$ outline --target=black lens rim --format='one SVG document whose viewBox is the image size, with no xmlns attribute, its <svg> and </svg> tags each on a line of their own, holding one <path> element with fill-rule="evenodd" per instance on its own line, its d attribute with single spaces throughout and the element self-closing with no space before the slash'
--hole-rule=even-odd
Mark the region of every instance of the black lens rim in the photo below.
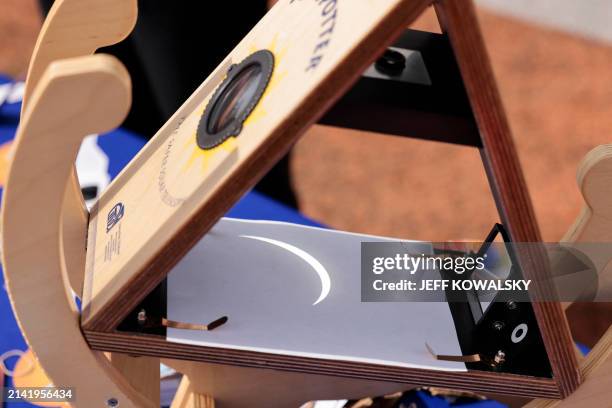
<svg viewBox="0 0 612 408">
<path fill-rule="evenodd" d="M 230 137 L 236 137 L 241 133 L 244 121 L 248 118 L 261 99 L 270 81 L 274 69 L 275 61 L 274 54 L 267 49 L 257 51 L 246 58 L 238 64 L 230 66 L 226 77 L 215 91 L 200 119 L 196 133 L 197 144 L 201 149 L 208 150 L 215 148 L 224 142 Z M 247 105 L 246 109 L 235 118 L 223 129 L 218 132 L 214 133 L 209 132 L 209 121 L 217 103 L 225 93 L 229 89 L 235 78 L 239 76 L 244 70 L 255 64 L 261 66 L 261 73 L 257 87 L 251 99 Z"/>
</svg>

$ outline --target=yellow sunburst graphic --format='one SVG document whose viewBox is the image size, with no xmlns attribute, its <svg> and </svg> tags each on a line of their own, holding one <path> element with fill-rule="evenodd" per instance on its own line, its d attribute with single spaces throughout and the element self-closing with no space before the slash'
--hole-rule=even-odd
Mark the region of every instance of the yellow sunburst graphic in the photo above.
<svg viewBox="0 0 612 408">
<path fill-rule="evenodd" d="M 245 121 L 243 127 L 256 122 L 267 115 L 265 108 L 261 102 L 286 76 L 288 72 L 277 69 L 279 68 L 281 60 L 282 62 L 288 50 L 288 46 L 279 47 L 278 42 L 278 35 L 275 35 L 272 40 L 267 49 L 274 54 L 275 60 L 275 68 L 269 83 L 264 92 L 258 104 Z M 249 54 L 253 53 L 259 50 L 255 45 L 251 45 L 249 49 Z"/>
<path fill-rule="evenodd" d="M 286 77 L 287 72 L 279 69 L 280 63 L 284 58 L 288 50 L 288 46 L 280 47 L 278 43 L 278 35 L 275 35 L 266 49 L 274 54 L 275 64 L 269 83 L 256 106 L 247 119 L 243 122 L 243 129 L 257 122 L 268 114 L 262 102 L 271 91 L 276 88 L 281 81 Z M 201 163 L 201 170 L 206 171 L 216 155 L 221 152 L 229 153 L 236 149 L 237 145 L 237 141 L 235 137 L 231 137 L 217 147 L 207 150 L 201 149 L 197 144 L 197 137 L 195 133 L 186 142 L 183 149 L 188 151 L 188 157 L 183 167 L 183 171 L 188 170 L 197 163 Z M 248 49 L 248 56 L 261 49 L 263 49 L 253 44 Z M 202 116 L 206 107 L 205 103 L 197 112 L 198 117 Z"/>
<path fill-rule="evenodd" d="M 220 151 L 230 153 L 236 148 L 236 139 L 233 137 L 228 138 L 225 142 L 214 148 L 206 150 L 200 148 L 197 144 L 197 137 L 195 132 L 192 137 L 187 140 L 182 150 L 188 150 L 188 156 L 181 170 L 186 171 L 199 162 L 203 171 L 208 169 L 210 164 Z M 203 108 L 199 115 L 200 117 L 203 113 Z"/>
</svg>

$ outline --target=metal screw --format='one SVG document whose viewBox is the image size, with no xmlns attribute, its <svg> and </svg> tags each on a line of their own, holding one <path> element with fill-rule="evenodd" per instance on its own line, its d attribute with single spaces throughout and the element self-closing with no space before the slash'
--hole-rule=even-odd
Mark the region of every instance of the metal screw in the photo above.
<svg viewBox="0 0 612 408">
<path fill-rule="evenodd" d="M 495 356 L 494 357 L 494 364 L 497 365 L 501 364 L 505 362 L 505 356 L 506 358 L 505 352 L 501 351 L 503 350 L 498 350 Z"/>
<path fill-rule="evenodd" d="M 143 324 L 146 322 L 147 318 L 146 312 L 143 308 L 138 314 L 137 316 L 137 320 L 139 324 Z"/>
<path fill-rule="evenodd" d="M 495 330 L 500 331 L 503 329 L 504 325 L 504 323 L 500 321 L 494 321 L 492 326 Z"/>
<path fill-rule="evenodd" d="M 507 302 L 506 305 L 509 310 L 516 310 L 518 306 L 513 300 L 511 300 Z"/>
<path fill-rule="evenodd" d="M 405 68 L 406 64 L 406 58 L 402 53 L 395 51 L 391 49 L 387 49 L 381 57 L 376 61 L 375 66 L 376 70 L 383 74 L 391 76 L 397 76 L 401 74 Z"/>
<path fill-rule="evenodd" d="M 119 403 L 117 399 L 115 398 L 109 398 L 106 403 L 107 407 L 114 408 L 118 407 L 119 405 Z"/>
</svg>

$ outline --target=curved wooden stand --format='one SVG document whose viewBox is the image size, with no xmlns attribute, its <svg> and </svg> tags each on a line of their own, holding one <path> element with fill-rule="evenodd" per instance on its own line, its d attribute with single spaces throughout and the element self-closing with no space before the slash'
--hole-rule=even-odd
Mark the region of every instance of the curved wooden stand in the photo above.
<svg viewBox="0 0 612 408">
<path fill-rule="evenodd" d="M 51 63 L 63 59 L 93 54 L 99 48 L 115 44 L 126 38 L 134 28 L 137 20 L 137 0 L 56 0 L 53 5 L 38 37 L 29 65 L 22 106 L 22 118 L 29 104 L 31 96 L 41 77 Z M 83 287 L 85 252 L 78 247 L 84 245 L 84 239 L 88 217 L 75 169 L 73 169 L 64 201 L 62 240 L 72 288 L 79 297 Z M 79 248 L 73 252 L 70 248 Z"/>
<path fill-rule="evenodd" d="M 596 147 L 587 154 L 579 166 L 577 174 L 577 182 L 585 201 L 585 205 L 581 213 L 564 237 L 562 241 L 571 242 L 607 243 L 612 241 L 612 143 Z M 612 292 L 612 271 L 611 267 L 612 253 L 603 253 L 595 250 L 587 254 L 594 263 L 599 273 L 599 290 L 600 294 L 604 291 L 607 298 Z"/>
<path fill-rule="evenodd" d="M 67 58 L 84 56 L 92 54 L 99 48 L 115 44 L 126 38 L 132 32 L 137 20 L 137 0 L 56 0 L 43 25 L 30 61 L 22 108 L 22 118 L 30 104 L 31 96 L 41 77 L 51 63 Z M 77 296 L 82 295 L 85 261 L 85 250 L 88 216 L 74 166 L 63 199 L 61 238 L 62 254 L 72 289 Z M 149 371 L 154 370 L 159 366 L 159 359 L 150 358 L 134 359 L 108 354 L 110 361 L 120 372 L 133 373 L 134 367 L 145 368 Z M 159 392 L 159 379 L 155 375 L 152 382 L 150 376 L 134 376 L 133 385 L 157 401 Z"/>
<path fill-rule="evenodd" d="M 15 139 L 14 152 L 4 194 L 2 215 L 4 235 L 7 239 L 3 240 L 3 261 L 5 280 L 13 309 L 25 338 L 54 384 L 78 388 L 78 398 L 73 406 L 88 407 L 98 400 L 100 405 L 114 399 L 129 407 L 152 407 L 156 405 L 140 394 L 117 372 L 103 354 L 91 352 L 80 331 L 79 315 L 72 297 L 61 245 L 61 217 L 67 185 L 80 144 L 85 135 L 107 131 L 117 126 L 125 116 L 131 104 L 130 78 L 127 72 L 119 62 L 109 56 L 99 55 L 67 60 L 51 64 L 33 93 Z M 44 203 L 39 202 L 41 196 L 45 197 Z"/>
<path fill-rule="evenodd" d="M 137 20 L 137 0 L 57 0 L 53 5 L 42 27 L 29 65 L 23 102 L 22 113 L 24 113 L 32 93 L 46 69 L 52 62 L 62 59 L 93 54 L 99 48 L 118 43 L 127 37 L 133 29 Z"/>
<path fill-rule="evenodd" d="M 612 242 L 612 144 L 598 146 L 589 152 L 582 161 L 577 172 L 577 178 L 578 186 L 585 200 L 585 205 L 582 211 L 563 238 L 563 242 L 577 242 L 608 243 Z M 609 385 L 612 378 L 612 327 L 610 327 L 586 358 L 582 361 L 580 366 L 584 380 L 580 387 L 574 393 L 564 400 L 560 401 L 550 401 L 542 400 L 534 401 L 525 407 L 530 408 L 567 408 L 581 406 L 609 406 L 612 396 L 612 390 Z M 605 292 L 607 298 L 612 290 L 612 253 L 604 253 L 600 250 L 587 254 L 594 263 L 599 275 L 599 292 Z M 588 247 L 583 248 L 588 251 Z"/>
</svg>

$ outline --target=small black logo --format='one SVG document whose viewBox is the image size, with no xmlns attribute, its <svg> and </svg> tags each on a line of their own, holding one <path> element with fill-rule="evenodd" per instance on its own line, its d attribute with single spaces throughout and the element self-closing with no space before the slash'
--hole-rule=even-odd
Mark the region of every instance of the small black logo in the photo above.
<svg viewBox="0 0 612 408">
<path fill-rule="evenodd" d="M 107 233 L 121 220 L 124 215 L 124 205 L 121 203 L 117 203 L 109 212 L 107 218 L 107 222 L 106 231 Z"/>
</svg>

